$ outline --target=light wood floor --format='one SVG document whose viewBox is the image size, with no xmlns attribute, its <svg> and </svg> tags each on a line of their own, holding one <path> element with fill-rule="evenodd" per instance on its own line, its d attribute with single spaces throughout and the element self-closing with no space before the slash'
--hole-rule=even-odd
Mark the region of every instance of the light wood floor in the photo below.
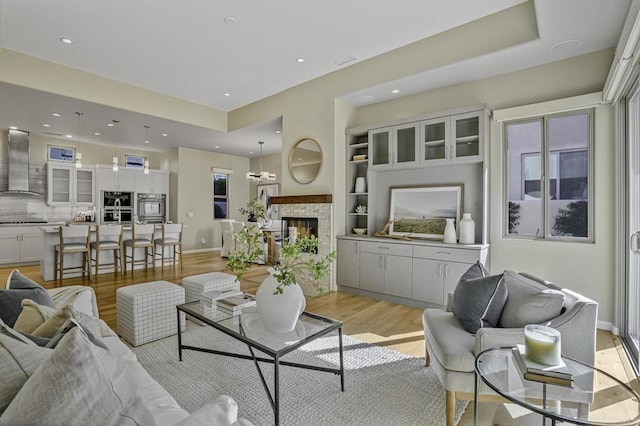
<svg viewBox="0 0 640 426">
<path fill-rule="evenodd" d="M 345 333 L 365 341 L 393 349 L 411 356 L 425 357 L 424 339 L 420 309 L 362 297 L 340 292 L 329 292 L 321 296 L 307 299 L 307 310 L 343 321 Z M 168 266 L 162 271 L 159 267 L 148 271 L 141 270 L 126 275 L 104 274 L 93 280 L 79 278 L 65 279 L 64 285 L 80 284 L 92 286 L 96 292 L 100 315 L 114 330 L 116 319 L 115 292 L 117 288 L 133 284 L 158 280 L 180 283 L 183 277 L 208 272 L 225 270 L 225 259 L 220 258 L 217 251 L 184 255 L 183 268 Z M 640 392 L 640 388 L 618 337 L 598 329 L 596 366 L 608 372 Z M 523 418 L 513 419 L 505 404 L 482 403 L 480 407 L 481 424 L 526 424 Z M 593 408 L 604 411 L 624 404 L 613 389 L 605 389 L 597 394 Z M 241 283 L 242 290 L 253 293 L 266 275 L 266 267 L 256 267 Z M 43 282 L 39 273 L 39 266 L 21 266 L 19 271 L 48 288 L 55 287 L 56 281 Z M 460 425 L 472 425 L 472 405 L 468 406 Z M 13 268 L 0 268 L 0 282 L 4 282 Z M 541 424 L 538 417 L 534 424 Z"/>
</svg>

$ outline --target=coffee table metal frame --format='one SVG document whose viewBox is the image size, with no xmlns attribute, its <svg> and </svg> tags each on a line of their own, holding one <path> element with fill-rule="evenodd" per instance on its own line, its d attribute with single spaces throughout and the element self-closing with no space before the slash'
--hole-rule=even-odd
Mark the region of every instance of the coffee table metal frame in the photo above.
<svg viewBox="0 0 640 426">
<path fill-rule="evenodd" d="M 281 365 L 311 370 L 333 373 L 340 376 L 341 391 L 344 392 L 343 324 L 342 322 L 307 312 L 301 313 L 301 321 L 306 317 L 326 323 L 326 327 L 292 344 L 277 350 L 271 348 L 246 336 L 241 321 L 238 325 L 239 333 L 220 323 L 222 320 L 215 321 L 190 308 L 201 303 L 197 301 L 177 305 L 177 320 L 180 325 L 181 313 L 194 317 L 217 330 L 229 336 L 246 344 L 249 350 L 250 355 L 221 351 L 182 344 L 182 332 L 178 326 L 178 344 L 179 360 L 182 361 L 182 350 L 190 350 L 243 359 L 253 360 L 270 403 L 274 412 L 275 424 L 279 425 L 279 408 L 280 404 L 279 391 L 279 371 Z M 290 362 L 280 360 L 283 356 L 335 330 L 338 331 L 340 368 L 333 368 Z M 259 362 L 274 364 L 274 376 L 273 393 L 271 391 L 260 366 Z M 261 352 L 272 358 L 259 357 L 254 353 L 256 349 Z"/>
<path fill-rule="evenodd" d="M 499 351 L 504 352 L 505 357 L 512 359 L 513 355 L 513 347 L 495 347 L 483 351 L 477 355 L 475 360 L 474 407 L 474 426 L 477 426 L 478 418 L 478 396 L 479 378 L 499 395 L 514 403 L 532 411 L 542 415 L 543 422 L 543 426 L 546 424 L 546 419 L 550 419 L 552 425 L 556 425 L 556 421 L 567 422 L 579 425 L 601 426 L 604 425 L 638 425 L 640 422 L 640 414 L 633 419 L 626 421 L 618 421 L 611 423 L 572 418 L 561 414 L 544 409 L 547 405 L 547 387 L 556 385 L 525 380 L 524 381 L 538 386 L 542 386 L 542 407 L 530 403 L 513 395 L 509 392 L 502 389 L 483 374 L 482 365 L 483 357 L 490 353 Z M 640 406 L 640 396 L 630 387 L 606 372 L 584 362 L 563 356 L 563 360 L 568 361 L 567 365 L 577 364 L 582 369 L 589 369 L 596 374 L 601 374 L 612 380 L 623 389 L 629 392 L 629 397 L 634 398 Z M 509 360 L 504 367 L 505 371 L 509 368 Z"/>
</svg>

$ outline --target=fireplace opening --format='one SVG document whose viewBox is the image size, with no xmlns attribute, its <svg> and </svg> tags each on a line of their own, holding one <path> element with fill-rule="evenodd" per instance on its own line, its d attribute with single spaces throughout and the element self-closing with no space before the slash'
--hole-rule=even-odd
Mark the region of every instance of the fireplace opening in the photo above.
<svg viewBox="0 0 640 426">
<path fill-rule="evenodd" d="M 304 236 L 314 236 L 318 239 L 318 218 L 298 217 L 282 217 L 281 222 L 282 226 L 281 230 L 283 242 L 284 241 L 294 242 L 296 238 Z M 312 252 L 317 254 L 317 248 Z"/>
</svg>

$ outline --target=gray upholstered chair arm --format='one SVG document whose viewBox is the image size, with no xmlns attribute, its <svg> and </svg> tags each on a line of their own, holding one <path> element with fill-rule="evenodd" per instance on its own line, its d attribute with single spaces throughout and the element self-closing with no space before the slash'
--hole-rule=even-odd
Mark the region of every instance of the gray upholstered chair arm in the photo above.
<svg viewBox="0 0 640 426">
<path fill-rule="evenodd" d="M 493 347 L 510 346 L 514 346 L 517 344 L 524 344 L 524 332 L 523 328 L 481 328 L 476 332 L 474 353 L 476 355 L 485 350 Z"/>
<path fill-rule="evenodd" d="M 560 331 L 561 335 L 562 349 L 562 355 L 571 357 L 587 363 L 594 366 L 595 359 L 597 318 L 597 303 L 591 301 L 587 302 L 578 301 L 565 312 L 559 316 L 551 320 L 545 324 Z"/>
</svg>

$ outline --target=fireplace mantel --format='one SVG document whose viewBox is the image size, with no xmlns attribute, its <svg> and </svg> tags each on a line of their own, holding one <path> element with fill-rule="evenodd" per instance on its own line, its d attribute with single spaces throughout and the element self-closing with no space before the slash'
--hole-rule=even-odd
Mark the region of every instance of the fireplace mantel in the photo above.
<svg viewBox="0 0 640 426">
<path fill-rule="evenodd" d="M 318 194 L 316 195 L 308 195 L 286 196 L 274 196 L 270 197 L 271 204 L 332 204 L 332 194 Z"/>
</svg>

